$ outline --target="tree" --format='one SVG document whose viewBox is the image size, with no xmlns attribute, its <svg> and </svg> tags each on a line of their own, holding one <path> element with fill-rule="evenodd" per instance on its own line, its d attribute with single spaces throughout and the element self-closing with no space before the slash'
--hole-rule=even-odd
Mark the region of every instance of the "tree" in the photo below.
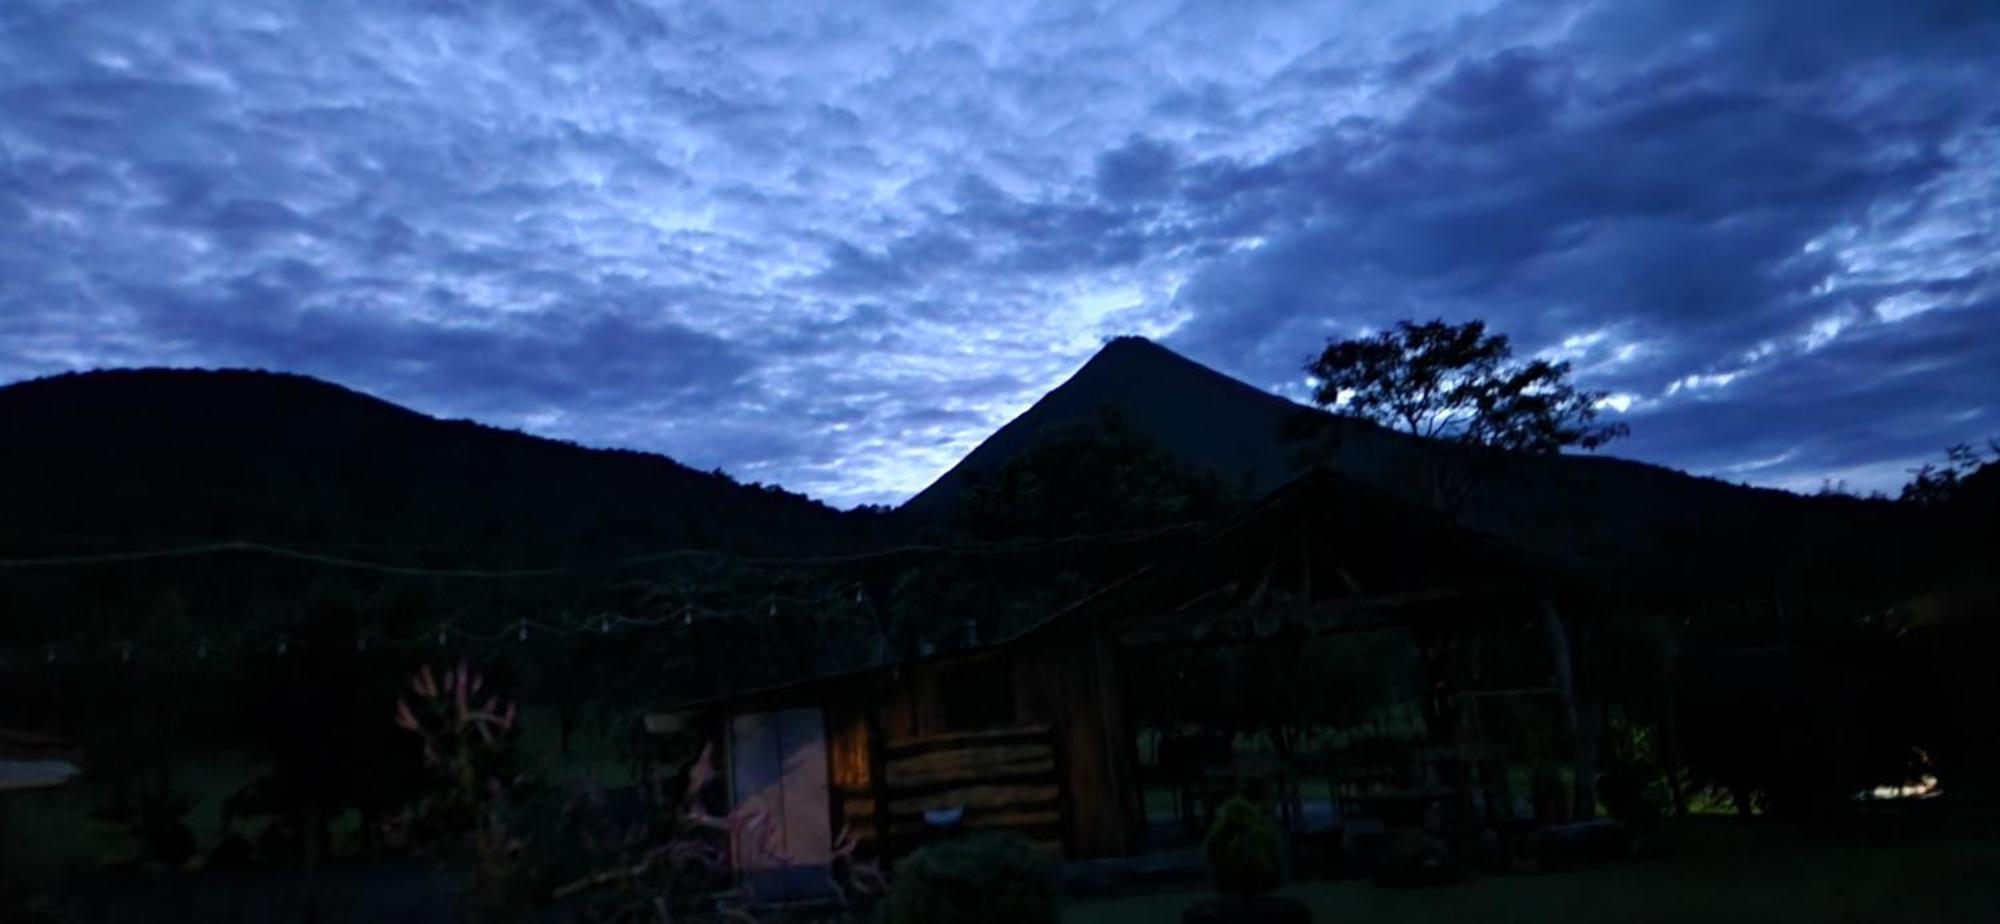
<svg viewBox="0 0 2000 924">
<path fill-rule="evenodd" d="M 1457 325 L 1435 320 L 1422 323 L 1404 321 L 1376 335 L 1332 341 L 1304 367 L 1316 382 L 1313 402 L 1336 413 L 1370 420 L 1434 442 L 1440 458 L 1433 472 L 1434 501 L 1440 509 L 1455 512 L 1476 482 L 1484 461 L 1497 451 L 1550 455 L 1572 446 L 1591 451 L 1628 432 L 1624 424 L 1597 424 L 1598 407 L 1608 393 L 1580 389 L 1569 382 L 1570 364 L 1539 359 L 1516 362 L 1508 336 L 1488 333 L 1481 320 Z"/>
<path fill-rule="evenodd" d="M 1039 435 L 1028 449 L 1003 467 L 973 483 L 961 516 L 967 531 L 982 539 L 1054 538 L 1085 534 L 1151 529 L 1214 520 L 1231 510 L 1240 500 L 1214 471 L 1197 472 L 1185 467 L 1109 406 L 1095 420 L 1056 427 Z"/>
<path fill-rule="evenodd" d="M 1947 448 L 1943 464 L 1927 463 L 1911 471 L 1912 480 L 1902 488 L 1898 500 L 1928 507 L 1944 506 L 1957 498 L 1967 478 L 1980 470 L 1989 460 L 2000 460 L 2000 439 L 1990 440 L 1984 452 L 1967 443 L 1960 443 Z"/>
</svg>

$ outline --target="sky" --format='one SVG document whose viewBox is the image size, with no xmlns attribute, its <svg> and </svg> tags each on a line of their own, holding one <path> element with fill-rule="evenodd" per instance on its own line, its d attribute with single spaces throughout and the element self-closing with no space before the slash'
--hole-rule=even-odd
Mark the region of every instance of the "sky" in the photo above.
<svg viewBox="0 0 2000 924">
<path fill-rule="evenodd" d="M 1261 387 L 1303 398 L 1303 361 L 1326 342 L 1411 319 L 1485 320 L 1526 354 L 1563 358 L 1632 433 L 1608 452 L 1738 481 L 1810 490 L 1829 480 L 1890 491 L 1950 443 L 2000 434 L 2000 3 L 1977 0 L 1494 0 L 1378 3 L 674 3 L 649 0 L 302 0 L 8 0 L 0 5 L 0 381 L 115 366 L 259 367 L 313 374 L 414 408 L 594 445 L 646 449 L 846 505 L 903 500 L 1082 364 L 1110 336 L 1137 333 Z"/>
</svg>

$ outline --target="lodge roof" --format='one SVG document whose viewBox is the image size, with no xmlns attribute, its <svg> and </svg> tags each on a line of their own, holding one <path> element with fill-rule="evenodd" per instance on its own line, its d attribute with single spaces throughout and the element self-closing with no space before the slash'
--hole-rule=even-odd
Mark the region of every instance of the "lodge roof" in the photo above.
<svg viewBox="0 0 2000 924">
<path fill-rule="evenodd" d="M 1423 618 L 1471 598 L 1489 599 L 1545 593 L 1573 594 L 1589 584 L 1560 564 L 1539 558 L 1499 539 L 1335 473 L 1318 470 L 1291 481 L 1191 545 L 1167 553 L 1034 622 L 990 641 L 936 651 L 921 658 L 860 665 L 721 693 L 674 705 L 673 711 L 683 712 L 753 697 L 803 695 L 816 688 L 854 682 L 918 664 L 966 657 L 1061 636 L 1066 631 L 1087 626 L 1154 643 L 1202 630 L 1203 621 L 1235 616 L 1250 625 L 1231 641 L 1266 639 L 1310 619 L 1313 631 L 1368 628 Z"/>
</svg>

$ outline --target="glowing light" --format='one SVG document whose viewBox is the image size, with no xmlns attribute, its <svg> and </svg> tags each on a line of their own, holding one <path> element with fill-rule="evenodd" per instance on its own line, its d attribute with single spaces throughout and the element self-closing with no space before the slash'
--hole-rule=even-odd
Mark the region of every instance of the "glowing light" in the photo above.
<svg viewBox="0 0 2000 924">
<path fill-rule="evenodd" d="M 1914 782 L 1892 785 L 1876 786 L 1855 795 L 1854 799 L 1863 800 L 1929 799 L 1942 795 L 1942 790 L 1936 775 L 1924 774 Z"/>
</svg>

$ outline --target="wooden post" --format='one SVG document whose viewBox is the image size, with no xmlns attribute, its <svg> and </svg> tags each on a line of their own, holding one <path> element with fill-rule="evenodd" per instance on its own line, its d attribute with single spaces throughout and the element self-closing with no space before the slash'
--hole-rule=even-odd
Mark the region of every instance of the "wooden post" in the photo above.
<svg viewBox="0 0 2000 924">
<path fill-rule="evenodd" d="M 1101 617 L 1093 613 L 1090 620 L 1089 651 L 1095 702 L 1101 734 L 1115 739 L 1104 743 L 1102 753 L 1106 782 L 1111 790 L 1105 797 L 1116 800 L 1119 819 L 1114 854 L 1122 855 L 1131 852 L 1139 828 L 1133 824 L 1132 808 L 1136 805 L 1141 809 L 1139 818 L 1143 819 L 1143 791 L 1138 784 L 1136 758 L 1136 743 L 1127 726 L 1118 649 L 1103 629 Z"/>
<path fill-rule="evenodd" d="M 893 863 L 891 801 L 886 772 L 886 754 L 887 738 L 881 718 L 881 706 L 879 702 L 864 702 L 861 706 L 866 726 L 871 794 L 874 802 L 873 823 L 876 851 L 886 872 Z"/>
</svg>

